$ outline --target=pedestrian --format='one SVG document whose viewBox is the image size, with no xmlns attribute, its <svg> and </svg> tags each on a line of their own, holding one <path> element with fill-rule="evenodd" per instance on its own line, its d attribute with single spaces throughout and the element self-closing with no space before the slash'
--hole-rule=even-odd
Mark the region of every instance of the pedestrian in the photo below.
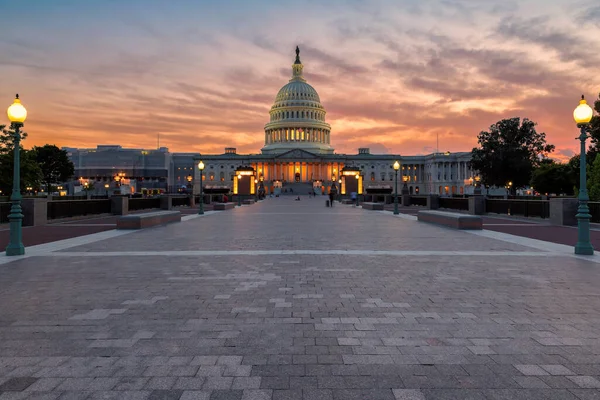
<svg viewBox="0 0 600 400">
<path fill-rule="evenodd" d="M 333 207 L 333 203 L 334 195 L 332 191 L 330 191 L 329 196 L 330 202 L 330 206 Z"/>
</svg>

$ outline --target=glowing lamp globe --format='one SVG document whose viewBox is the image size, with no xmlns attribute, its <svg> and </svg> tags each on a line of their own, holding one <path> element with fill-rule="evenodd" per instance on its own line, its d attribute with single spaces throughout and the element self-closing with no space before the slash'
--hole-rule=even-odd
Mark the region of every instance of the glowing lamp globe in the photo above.
<svg viewBox="0 0 600 400">
<path fill-rule="evenodd" d="M 201 170 L 202 171 L 205 167 L 204 163 L 201 160 L 198 165 L 199 170 Z"/>
<path fill-rule="evenodd" d="M 18 94 L 17 94 L 15 99 L 12 105 L 8 107 L 7 113 L 9 120 L 13 123 L 18 123 L 23 124 L 27 116 L 27 112 L 24 106 L 22 105 Z"/>
<path fill-rule="evenodd" d="M 591 107 L 587 103 L 582 94 L 579 106 L 575 109 L 573 115 L 575 120 L 577 124 L 588 124 L 591 120 L 593 115 L 593 111 Z"/>
<path fill-rule="evenodd" d="M 400 165 L 398 161 L 396 161 L 393 165 L 394 170 L 398 171 L 400 167 Z"/>
</svg>

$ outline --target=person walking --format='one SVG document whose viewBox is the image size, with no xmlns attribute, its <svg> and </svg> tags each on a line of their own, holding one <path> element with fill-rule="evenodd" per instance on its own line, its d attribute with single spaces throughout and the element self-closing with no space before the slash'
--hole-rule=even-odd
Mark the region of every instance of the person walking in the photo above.
<svg viewBox="0 0 600 400">
<path fill-rule="evenodd" d="M 330 206 L 333 207 L 333 203 L 334 195 L 333 191 L 330 191 L 329 196 L 330 202 Z"/>
</svg>

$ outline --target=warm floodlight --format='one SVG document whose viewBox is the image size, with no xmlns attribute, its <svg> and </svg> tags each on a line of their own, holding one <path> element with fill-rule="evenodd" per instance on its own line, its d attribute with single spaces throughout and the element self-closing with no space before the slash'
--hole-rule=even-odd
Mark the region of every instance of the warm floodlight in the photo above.
<svg viewBox="0 0 600 400">
<path fill-rule="evenodd" d="M 24 106 L 22 105 L 18 94 L 16 94 L 16 97 L 12 105 L 7 109 L 7 113 L 9 120 L 13 123 L 23 124 L 27 116 L 27 112 Z"/>
<path fill-rule="evenodd" d="M 591 121 L 593 114 L 593 109 L 589 106 L 584 98 L 582 94 L 579 106 L 574 110 L 573 115 L 575 120 L 577 124 L 587 124 Z"/>
</svg>

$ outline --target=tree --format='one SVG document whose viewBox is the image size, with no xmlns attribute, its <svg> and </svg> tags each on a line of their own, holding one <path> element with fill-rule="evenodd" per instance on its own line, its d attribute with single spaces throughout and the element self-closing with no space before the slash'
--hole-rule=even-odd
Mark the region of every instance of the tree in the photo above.
<svg viewBox="0 0 600 400">
<path fill-rule="evenodd" d="M 12 192 L 14 164 L 14 138 L 15 132 L 11 130 L 5 129 L 5 125 L 0 125 L 0 190 L 3 195 L 8 195 Z M 39 189 L 40 179 L 40 169 L 31 152 L 24 149 L 20 145 L 20 166 L 21 188 L 29 186 Z M 21 140 L 26 139 L 28 133 L 21 132 Z"/>
<path fill-rule="evenodd" d="M 593 165 L 589 173 L 589 179 L 587 182 L 588 194 L 591 201 L 596 201 L 600 200 L 600 157 L 596 157 Z"/>
<path fill-rule="evenodd" d="M 47 144 L 41 147 L 35 146 L 32 150 L 35 158 L 41 169 L 42 181 L 47 187 L 48 193 L 51 193 L 52 184 L 62 183 L 70 179 L 74 174 L 74 166 L 70 159 L 69 159 L 66 151 L 58 148 L 57 146 Z"/>
<path fill-rule="evenodd" d="M 473 169 L 479 171 L 483 185 L 502 187 L 506 186 L 508 182 L 513 182 L 512 190 L 528 185 L 531 179 L 533 171 L 554 149 L 554 145 L 546 144 L 546 133 L 538 133 L 535 128 L 536 123 L 526 118 L 522 120 L 518 117 L 502 120 L 490 126 L 489 131 L 479 132 L 478 139 L 479 148 L 472 149 L 472 159 L 471 164 Z"/>
<path fill-rule="evenodd" d="M 573 195 L 576 179 L 572 167 L 568 164 L 555 163 L 554 161 L 549 160 L 541 163 L 542 164 L 533 171 L 530 185 L 537 191 L 541 193 L 551 193 Z"/>
<path fill-rule="evenodd" d="M 587 131 L 591 138 L 590 152 L 594 153 L 594 158 L 597 153 L 600 152 L 600 93 L 599 98 L 595 100 L 593 108 L 596 112 L 596 115 L 593 116 L 592 119 L 587 127 Z M 592 164 L 594 160 L 593 159 Z"/>
</svg>

